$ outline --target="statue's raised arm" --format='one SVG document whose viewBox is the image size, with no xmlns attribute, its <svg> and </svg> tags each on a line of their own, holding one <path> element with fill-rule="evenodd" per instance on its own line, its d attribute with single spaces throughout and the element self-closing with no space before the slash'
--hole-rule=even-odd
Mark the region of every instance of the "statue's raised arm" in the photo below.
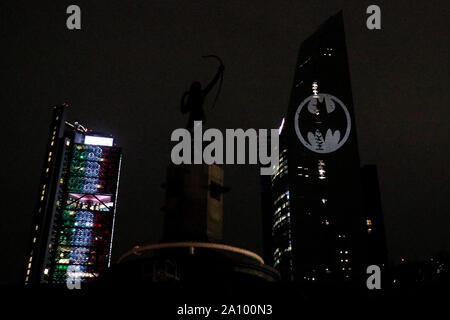
<svg viewBox="0 0 450 320">
<path fill-rule="evenodd" d="M 213 79 L 210 82 L 205 88 L 203 91 L 205 96 L 208 94 L 215 85 L 219 79 L 219 77 L 220 79 L 224 70 L 224 66 L 222 63 L 219 67 L 217 72 Z"/>
<path fill-rule="evenodd" d="M 216 74 L 214 77 L 203 90 L 200 82 L 196 81 L 192 82 L 189 90 L 185 92 L 182 96 L 181 101 L 181 112 L 184 114 L 189 112 L 189 117 L 187 127 L 188 129 L 192 129 L 195 121 L 205 121 L 205 116 L 203 108 L 204 100 L 207 95 L 217 83 L 220 79 L 222 84 L 223 76 L 224 66 L 220 58 L 216 56 L 204 56 L 204 58 L 213 57 L 217 59 L 221 63 Z M 216 96 L 212 106 L 214 106 L 216 102 L 220 92 L 221 83 Z"/>
</svg>

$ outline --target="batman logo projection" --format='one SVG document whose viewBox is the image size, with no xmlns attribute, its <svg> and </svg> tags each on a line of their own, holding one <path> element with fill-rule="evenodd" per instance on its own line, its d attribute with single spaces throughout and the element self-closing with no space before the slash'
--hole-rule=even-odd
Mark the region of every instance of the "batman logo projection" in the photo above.
<svg viewBox="0 0 450 320">
<path fill-rule="evenodd" d="M 316 96 L 310 96 L 303 101 L 299 106 L 295 114 L 295 127 L 296 133 L 302 144 L 311 151 L 319 153 L 329 153 L 337 150 L 345 143 L 349 136 L 351 127 L 351 121 L 349 113 L 346 107 L 339 99 L 332 95 L 322 93 Z"/>
</svg>

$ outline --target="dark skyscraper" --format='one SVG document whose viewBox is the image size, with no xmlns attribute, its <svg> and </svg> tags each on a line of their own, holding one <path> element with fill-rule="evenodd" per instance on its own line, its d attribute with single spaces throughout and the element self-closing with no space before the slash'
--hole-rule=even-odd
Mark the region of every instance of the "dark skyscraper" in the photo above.
<svg viewBox="0 0 450 320">
<path fill-rule="evenodd" d="M 41 177 L 38 202 L 33 217 L 31 245 L 28 253 L 25 284 L 54 283 L 66 283 L 67 279 L 72 280 L 89 281 L 98 276 L 99 272 L 108 266 L 110 262 L 121 160 L 121 149 L 114 146 L 114 138 L 95 133 L 76 122 L 72 124 L 66 121 L 67 103 L 53 109 L 53 116 L 47 146 L 46 156 Z"/>
<path fill-rule="evenodd" d="M 375 264 L 384 268 L 388 261 L 388 257 L 383 215 L 377 169 L 375 165 L 364 165 L 361 169 L 361 181 L 363 193 L 363 197 L 365 220 L 367 236 L 367 260 L 368 264 Z"/>
<path fill-rule="evenodd" d="M 271 261 L 286 280 L 321 282 L 341 282 L 349 281 L 362 275 L 367 265 L 367 226 L 371 219 L 366 217 L 363 211 L 363 199 L 360 178 L 360 164 L 355 127 L 352 96 L 342 14 L 341 12 L 326 21 L 315 33 L 302 43 L 299 52 L 289 108 L 280 128 L 280 157 L 279 165 L 270 181 L 265 181 L 264 193 L 270 190 L 271 204 L 263 204 L 266 255 L 271 252 L 272 257 L 266 257 L 267 262 Z"/>
</svg>

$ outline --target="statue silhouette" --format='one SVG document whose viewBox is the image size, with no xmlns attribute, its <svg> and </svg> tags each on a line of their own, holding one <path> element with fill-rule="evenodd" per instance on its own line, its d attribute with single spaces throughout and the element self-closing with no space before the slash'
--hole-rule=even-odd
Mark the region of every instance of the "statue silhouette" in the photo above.
<svg viewBox="0 0 450 320">
<path fill-rule="evenodd" d="M 189 117 L 187 125 L 187 129 L 192 130 L 194 125 L 194 121 L 205 121 L 205 114 L 203 108 L 205 98 L 212 89 L 216 84 L 220 78 L 222 82 L 223 76 L 224 66 L 222 62 L 219 57 L 211 55 L 212 56 L 204 56 L 205 58 L 212 57 L 219 59 L 220 65 L 216 74 L 214 77 L 203 90 L 200 82 L 196 81 L 192 82 L 190 89 L 183 94 L 181 101 L 181 110 L 183 114 L 190 112 L 189 113 Z M 217 100 L 220 88 L 216 96 L 213 106 Z"/>
</svg>

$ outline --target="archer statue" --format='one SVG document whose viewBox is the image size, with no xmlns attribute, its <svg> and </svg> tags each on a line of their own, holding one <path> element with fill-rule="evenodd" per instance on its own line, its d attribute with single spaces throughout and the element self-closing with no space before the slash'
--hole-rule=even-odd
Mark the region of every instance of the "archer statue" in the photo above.
<svg viewBox="0 0 450 320">
<path fill-rule="evenodd" d="M 181 110 L 183 114 L 190 112 L 189 113 L 189 117 L 187 125 L 187 129 L 192 130 L 194 126 L 194 121 L 203 121 L 205 118 L 205 114 L 203 108 L 205 98 L 212 89 L 215 86 L 219 79 L 221 80 L 219 88 L 217 94 L 213 103 L 213 107 L 214 107 L 220 92 L 223 79 L 224 66 L 221 60 L 218 56 L 212 55 L 202 57 L 207 58 L 212 57 L 217 59 L 220 63 L 217 73 L 214 77 L 203 90 L 200 82 L 196 81 L 192 82 L 190 89 L 183 94 L 181 101 Z"/>
</svg>

